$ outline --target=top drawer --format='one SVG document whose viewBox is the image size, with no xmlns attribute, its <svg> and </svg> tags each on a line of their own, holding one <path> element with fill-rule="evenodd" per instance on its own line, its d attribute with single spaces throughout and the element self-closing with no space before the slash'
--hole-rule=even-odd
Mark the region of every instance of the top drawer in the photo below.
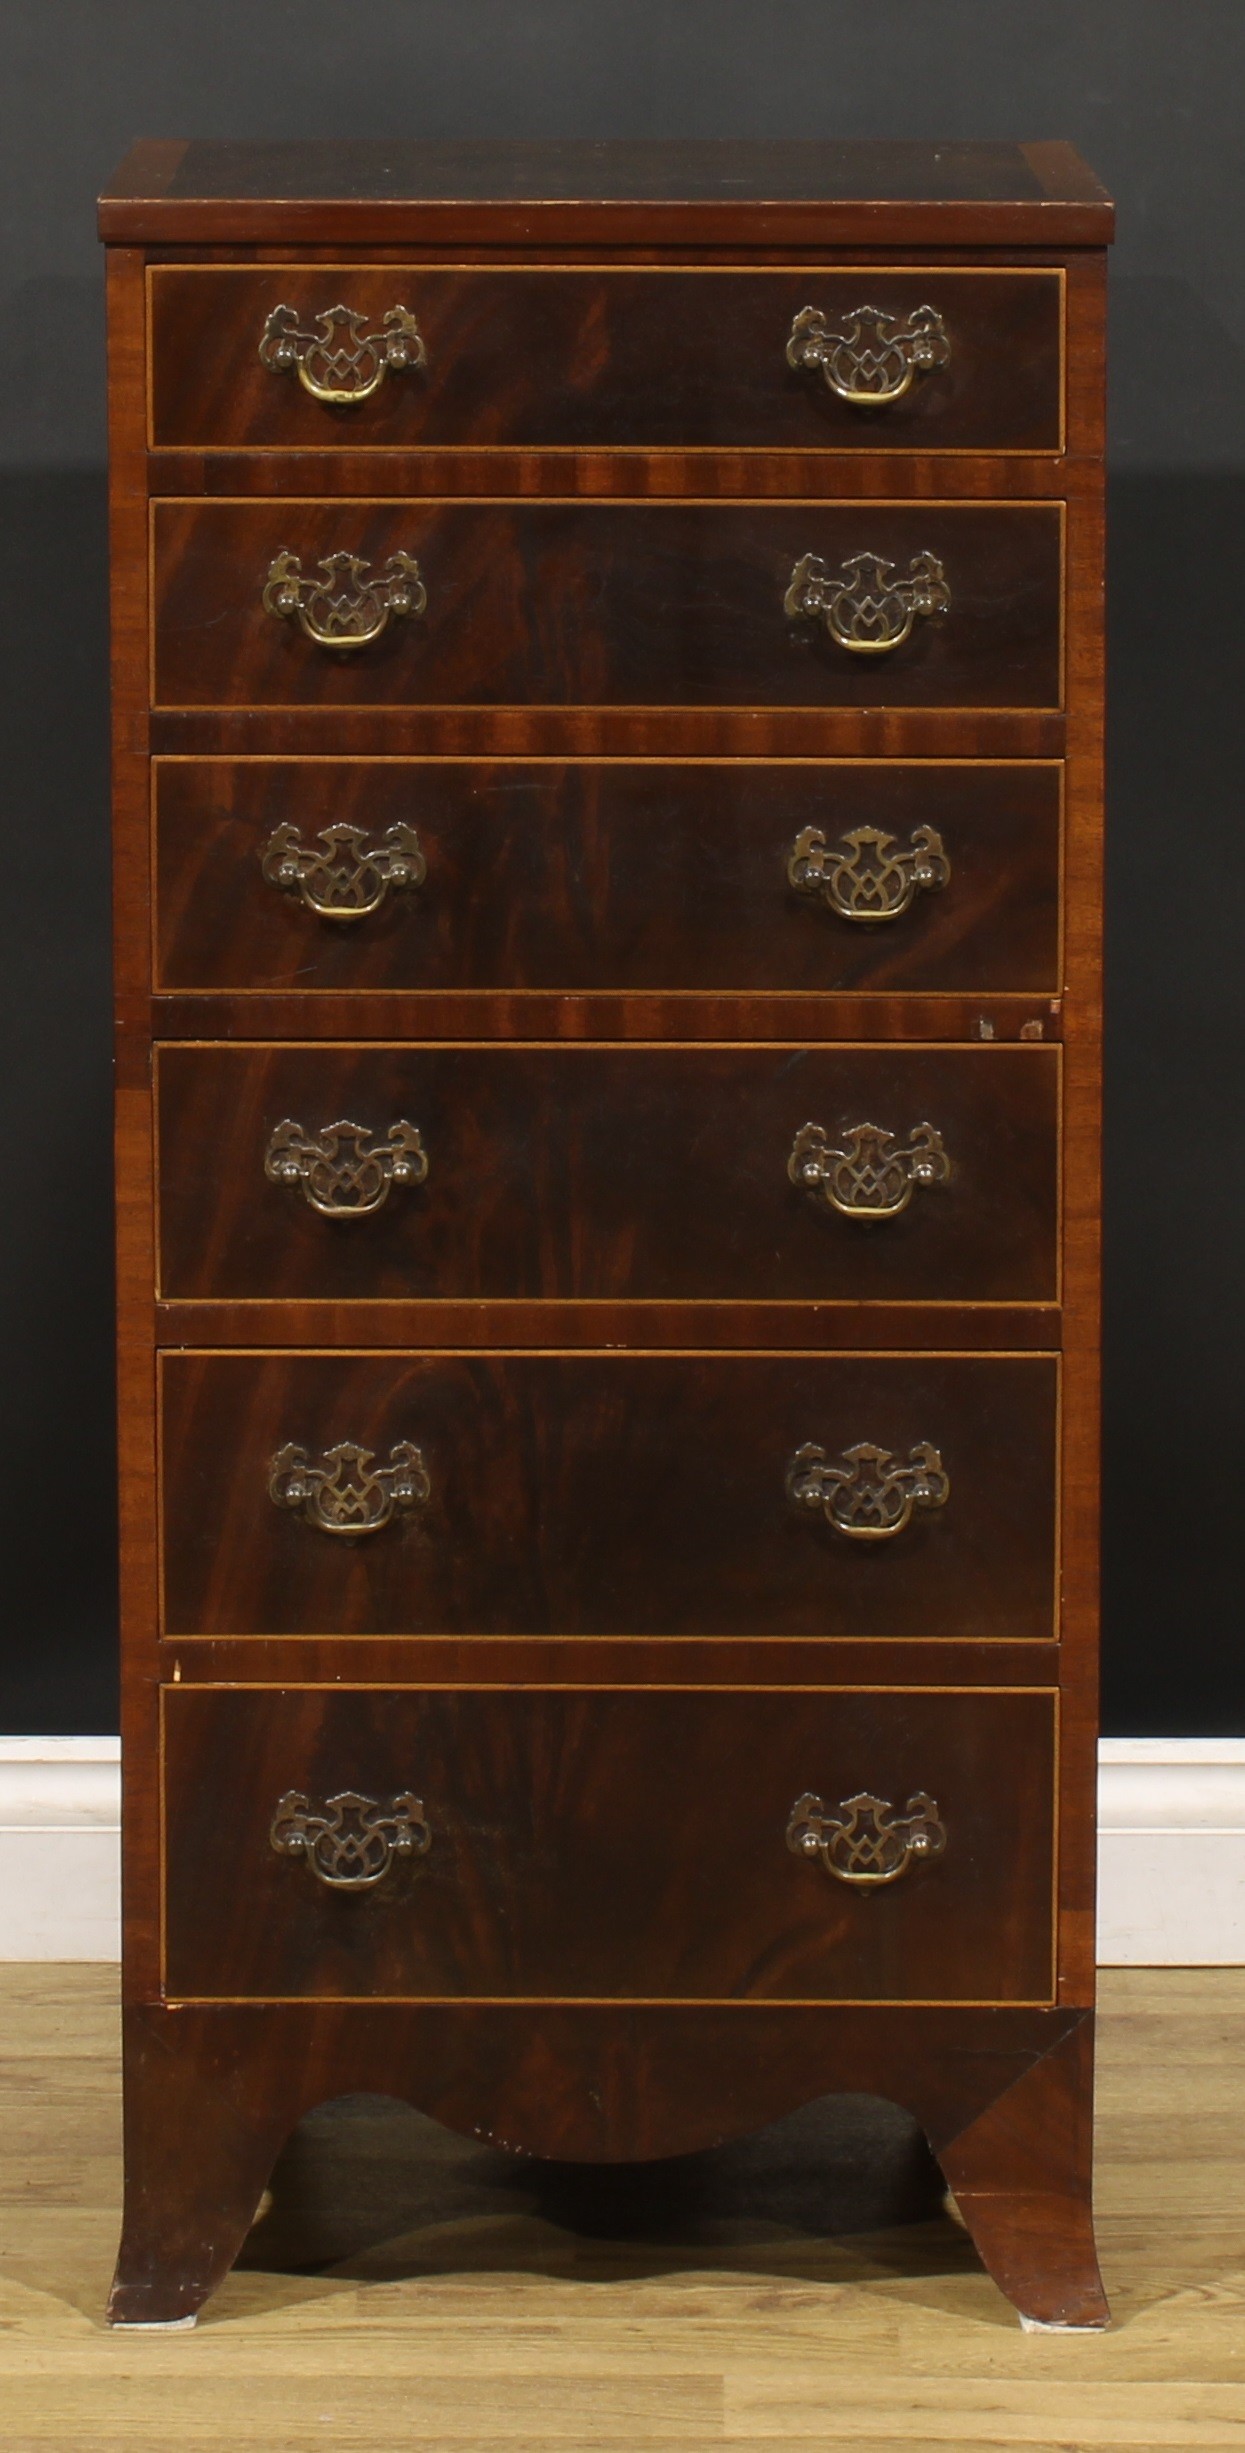
<svg viewBox="0 0 1245 2453">
<path fill-rule="evenodd" d="M 1059 452 L 1063 446 L 1063 275 L 1058 269 L 802 268 L 763 271 L 353 265 L 154 268 L 151 273 L 151 440 L 154 448 L 298 449 L 563 448 Z"/>
</svg>

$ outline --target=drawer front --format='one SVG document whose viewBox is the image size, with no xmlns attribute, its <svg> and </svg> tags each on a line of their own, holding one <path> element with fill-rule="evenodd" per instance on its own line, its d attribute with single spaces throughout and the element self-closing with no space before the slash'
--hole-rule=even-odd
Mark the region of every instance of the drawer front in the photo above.
<svg viewBox="0 0 1245 2453">
<path fill-rule="evenodd" d="M 320 989 L 763 992 L 767 990 L 1057 994 L 1059 986 L 1060 768 L 1054 764 L 827 762 L 782 765 L 165 760 L 157 761 L 158 984 L 167 990 Z"/>
<path fill-rule="evenodd" d="M 167 1988 L 173 1995 L 650 1998 L 753 2000 L 1046 2000 L 1051 1990 L 1055 1698 L 1046 1692 L 644 1692 L 194 1691 L 165 1691 Z"/>
<path fill-rule="evenodd" d="M 318 1045 L 164 1047 L 158 1057 L 161 1290 L 166 1299 L 425 1299 L 1053 1301 L 1056 1282 L 1060 1051 L 1039 1046 L 736 1048 L 557 1046 L 387 1047 Z M 204 1201 L 204 1153 L 210 1153 L 214 1194 Z"/>
<path fill-rule="evenodd" d="M 359 501 L 155 503 L 154 699 L 158 706 L 552 705 L 1056 708 L 1061 702 L 1062 510 L 1058 504 L 870 503 L 788 506 L 551 502 L 498 505 Z"/>
<path fill-rule="evenodd" d="M 1062 275 L 1057 271 L 821 267 L 767 272 L 350 266 L 156 268 L 152 275 L 152 440 L 157 447 L 323 449 L 495 447 L 1057 451 L 1061 448 Z"/>
<path fill-rule="evenodd" d="M 175 1636 L 252 1634 L 618 1634 L 1050 1640 L 1054 1627 L 1057 1362 L 1054 1356 L 719 1356 L 343 1353 L 272 1357 L 174 1352 L 161 1358 L 165 1629 Z"/>
</svg>

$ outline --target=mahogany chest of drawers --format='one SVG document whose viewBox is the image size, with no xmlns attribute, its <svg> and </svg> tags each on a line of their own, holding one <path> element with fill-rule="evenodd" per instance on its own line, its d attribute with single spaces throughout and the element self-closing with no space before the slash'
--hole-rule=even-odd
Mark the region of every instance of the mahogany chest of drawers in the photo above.
<svg viewBox="0 0 1245 2453">
<path fill-rule="evenodd" d="M 255 146 L 145 144 L 105 197 L 112 377 L 125 1804 L 127 2199 L 113 2320 L 185 2322 L 230 2264 L 292 2123 L 334 2093 L 387 2090 L 476 2135 L 560 2159 L 625 2160 L 693 2151 L 838 2089 L 894 2096 L 923 2123 L 987 2267 L 1031 2323 L 1104 2323 L 1090 2212 L 1095 1695 L 1103 281 L 1110 203 L 1067 146 Z"/>
</svg>

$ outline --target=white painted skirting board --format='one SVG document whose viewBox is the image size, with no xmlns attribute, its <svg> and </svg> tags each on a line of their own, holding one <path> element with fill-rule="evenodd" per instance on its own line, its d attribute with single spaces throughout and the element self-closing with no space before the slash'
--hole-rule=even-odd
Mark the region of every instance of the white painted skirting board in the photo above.
<svg viewBox="0 0 1245 2453">
<path fill-rule="evenodd" d="M 0 1739 L 0 1960 L 110 1960 L 119 1956 L 119 1892 L 120 1740 L 106 1737 L 42 1738 Z"/>
<path fill-rule="evenodd" d="M 1109 1740 L 1100 1749 L 1099 1959 L 1105 1964 L 1205 1965 L 1245 1963 L 1245 1740 Z M 108 1960 L 117 1957 L 119 1931 L 119 1742 L 113 1738 L 0 1739 L 0 1960 Z"/>
<path fill-rule="evenodd" d="M 1100 1744 L 1098 1958 L 1106 1965 L 1220 1965 L 1245 1963 L 1245 1739 L 1163 1740 L 1107 1739 Z"/>
</svg>

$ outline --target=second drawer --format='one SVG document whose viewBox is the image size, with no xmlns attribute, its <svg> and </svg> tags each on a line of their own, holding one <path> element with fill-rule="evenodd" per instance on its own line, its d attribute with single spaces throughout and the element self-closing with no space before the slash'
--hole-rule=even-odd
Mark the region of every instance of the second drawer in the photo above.
<svg viewBox="0 0 1245 2453">
<path fill-rule="evenodd" d="M 1062 705 L 1063 508 L 1055 501 L 870 501 L 815 504 L 560 500 L 481 502 L 331 499 L 156 501 L 152 529 L 153 705 L 159 708 L 475 707 L 1057 709 Z"/>
<path fill-rule="evenodd" d="M 323 1045 L 164 1047 L 159 1058 L 161 1285 L 165 1299 L 836 1300 L 1052 1301 L 1057 1295 L 1059 1050 L 1044 1047 L 628 1048 L 593 1046 L 392 1047 Z"/>
</svg>

